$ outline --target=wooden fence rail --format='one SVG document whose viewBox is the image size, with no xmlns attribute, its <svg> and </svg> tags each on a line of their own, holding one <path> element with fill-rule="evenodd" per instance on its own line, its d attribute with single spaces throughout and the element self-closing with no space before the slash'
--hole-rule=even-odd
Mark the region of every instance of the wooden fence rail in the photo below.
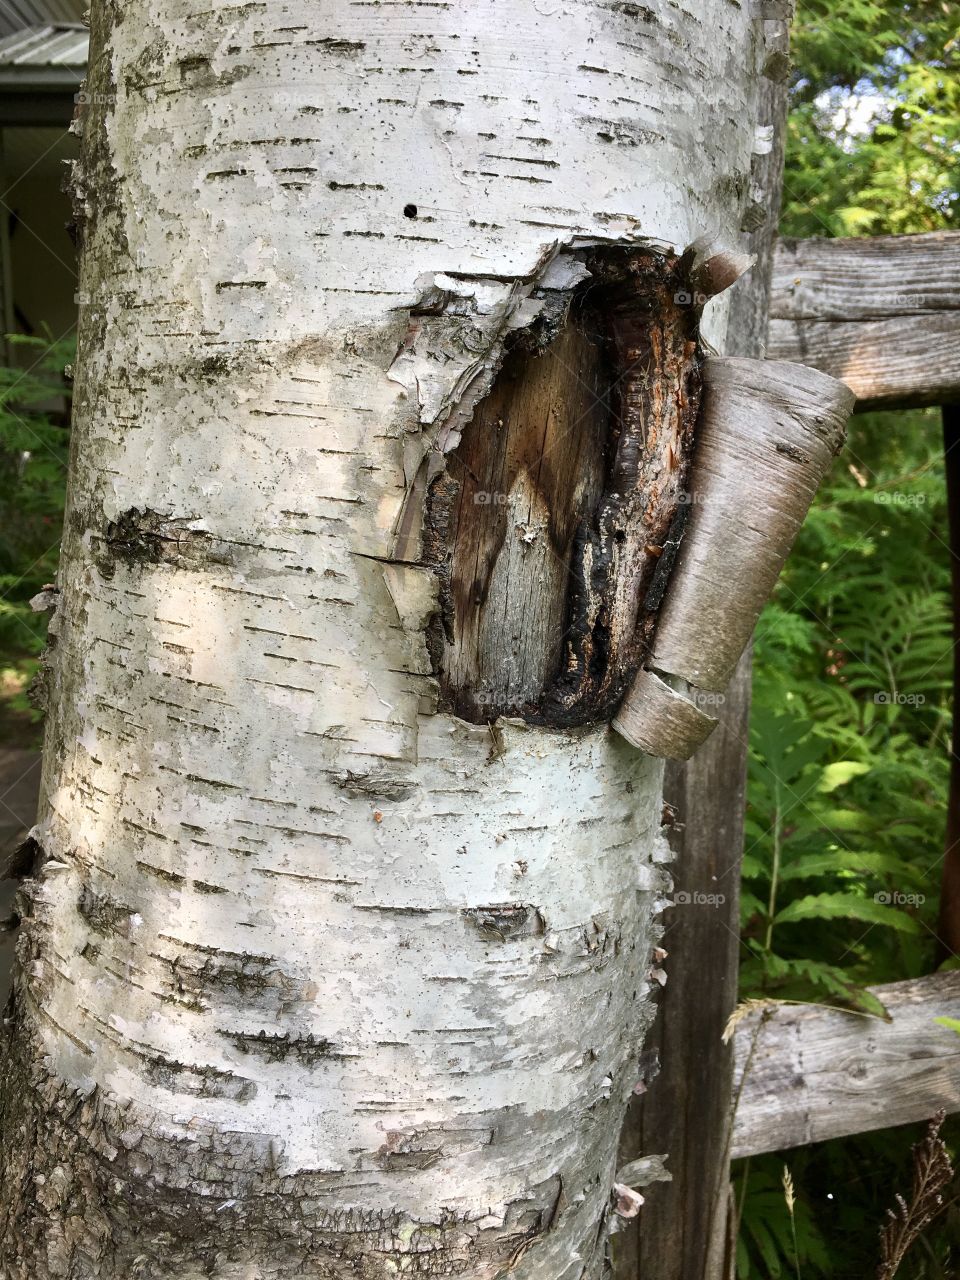
<svg viewBox="0 0 960 1280">
<path fill-rule="evenodd" d="M 960 232 L 937 232 L 928 234 L 850 239 L 780 240 L 775 254 L 767 357 L 809 364 L 846 382 L 857 393 L 859 410 L 940 405 L 960 401 Z"/>
<path fill-rule="evenodd" d="M 942 1016 L 960 1020 L 960 971 L 950 971 L 919 979 L 870 988 L 890 1012 L 891 1022 L 809 1005 L 778 1004 L 754 1010 L 741 1021 L 735 1031 L 735 1101 L 732 1158 L 752 1155 L 926 1119 L 942 1108 L 949 1112 L 960 1111 L 960 1033 L 935 1021 Z"/>
</svg>

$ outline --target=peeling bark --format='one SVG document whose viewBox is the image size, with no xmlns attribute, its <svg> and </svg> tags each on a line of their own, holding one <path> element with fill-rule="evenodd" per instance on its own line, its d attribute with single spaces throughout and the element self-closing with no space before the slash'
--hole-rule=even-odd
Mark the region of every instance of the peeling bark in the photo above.
<svg viewBox="0 0 960 1280">
<path fill-rule="evenodd" d="M 670 599 L 658 629 L 652 662 L 660 669 L 711 692 L 725 689 L 774 585 L 823 476 L 842 447 L 855 396 L 844 383 L 801 365 L 730 357 L 709 362 L 706 374 L 711 391 L 699 441 L 697 483 L 691 495 L 694 510 Z"/>
<path fill-rule="evenodd" d="M 706 392 L 690 495 L 691 519 L 649 658 L 651 670 L 641 673 L 617 713 L 613 725 L 633 744 L 651 753 L 681 760 L 689 758 L 715 725 L 696 704 L 701 691 L 720 694 L 726 688 L 778 577 L 819 484 L 845 439 L 845 425 L 854 405 L 853 391 L 836 379 L 801 365 L 730 357 L 708 360 L 705 369 Z"/>
</svg>

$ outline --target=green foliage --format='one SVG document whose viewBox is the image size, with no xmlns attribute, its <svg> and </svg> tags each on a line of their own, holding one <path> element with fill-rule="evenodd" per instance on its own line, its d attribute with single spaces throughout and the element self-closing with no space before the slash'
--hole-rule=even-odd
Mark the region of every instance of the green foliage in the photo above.
<svg viewBox="0 0 960 1280">
<path fill-rule="evenodd" d="M 874 1275 L 879 1253 L 879 1232 L 895 1190 L 909 1190 L 912 1163 L 911 1148 L 927 1127 L 922 1125 L 860 1135 L 741 1162 L 733 1180 L 738 1203 L 743 1205 L 737 1253 L 737 1280 L 795 1280 L 798 1273 L 803 1280 L 866 1280 Z M 960 1209 L 955 1202 L 909 1253 L 898 1274 L 898 1280 L 957 1280 L 955 1244 L 960 1237 Z M 781 1180 L 784 1157 L 788 1160 L 796 1189 L 796 1250 Z M 960 1126 L 948 1120 L 943 1134 L 955 1147 Z"/>
<path fill-rule="evenodd" d="M 757 631 L 743 907 L 742 995 L 818 1001 L 884 1016 L 865 986 L 924 974 L 934 968 L 934 933 L 949 773 L 952 655 L 946 501 L 938 413 L 858 415 L 851 424 L 850 444 L 823 487 Z M 795 1273 L 788 1217 L 776 1194 L 780 1161 L 773 1157 L 750 1162 L 738 1258 L 741 1280 Z M 857 1245 L 838 1256 L 833 1235 L 825 1263 L 798 1207 L 796 1227 L 803 1276 L 862 1276 L 876 1249 L 876 1230 L 884 1212 L 858 1183 L 844 1198 L 843 1229 Z M 833 1163 L 799 1158 L 794 1167 L 800 1206 L 815 1201 L 819 1185 L 806 1176 L 835 1181 L 847 1147 L 863 1148 L 866 1138 L 828 1145 Z M 900 1147 L 881 1135 L 867 1144 L 887 1187 L 898 1175 L 889 1154 Z M 931 1247 L 948 1256 L 950 1222 L 930 1230 Z M 930 1264 L 911 1255 L 902 1266 L 904 1277 L 937 1276 L 937 1270 L 910 1270 Z"/>
<path fill-rule="evenodd" d="M 825 483 L 770 605 L 758 625 L 746 859 L 744 937 L 750 951 L 741 976 L 746 993 L 795 999 L 837 999 L 841 983 L 856 1004 L 858 986 L 917 975 L 932 967 L 936 899 L 947 787 L 952 655 L 946 503 L 938 420 L 933 412 L 857 416 L 852 423 L 850 445 Z"/>
<path fill-rule="evenodd" d="M 754 1259 L 762 1261 L 764 1276 L 794 1278 L 799 1265 L 801 1275 L 807 1267 L 814 1267 L 822 1274 L 828 1274 L 830 1251 L 818 1226 L 814 1209 L 804 1194 L 800 1196 L 793 1207 L 793 1222 L 778 1167 L 778 1157 L 746 1170 L 740 1181 L 739 1194 L 743 1200 L 737 1254 L 737 1273 L 739 1280 L 747 1280 L 756 1273 Z"/>
<path fill-rule="evenodd" d="M 0 668 L 0 693 L 4 720 L 11 712 L 26 714 L 29 708 L 24 692 L 44 643 L 46 619 L 29 608 L 29 599 L 55 577 L 63 519 L 64 489 L 69 437 L 69 389 L 62 372 L 72 353 L 72 342 L 51 343 L 43 338 L 12 337 L 24 357 L 22 368 L 0 367 Z"/>
<path fill-rule="evenodd" d="M 796 68 L 789 124 L 783 231 L 791 235 L 869 235 L 928 231 L 960 225 L 960 22 L 952 0 L 917 0 L 913 3 L 895 3 L 890 0 L 848 0 L 841 6 L 830 0 L 805 0 L 799 5 L 792 43 Z"/>
<path fill-rule="evenodd" d="M 742 996 L 818 1001 L 884 1016 L 865 986 L 920 975 L 934 968 L 936 909 L 948 789 L 953 649 L 946 502 L 938 411 L 860 415 L 853 419 L 848 446 L 825 483 L 757 631 L 743 907 Z M 799 236 L 904 233 L 960 226 L 960 13 L 954 3 L 879 0 L 801 0 L 795 32 L 783 232 Z M 795 1250 L 780 1178 L 781 1156 L 755 1158 L 739 1170 L 742 1216 L 737 1261 L 740 1280 L 782 1276 L 857 1278 L 873 1273 L 889 1188 L 909 1180 L 911 1132 L 898 1130 L 822 1144 L 789 1154 L 797 1192 Z M 927 1233 L 901 1266 L 903 1280 L 937 1280 L 956 1274 L 960 1237 L 955 1209 Z"/>
</svg>

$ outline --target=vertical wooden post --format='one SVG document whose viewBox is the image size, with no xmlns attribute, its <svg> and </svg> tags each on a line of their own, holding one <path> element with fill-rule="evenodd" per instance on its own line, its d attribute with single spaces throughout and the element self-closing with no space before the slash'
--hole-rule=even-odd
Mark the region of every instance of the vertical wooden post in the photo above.
<svg viewBox="0 0 960 1280">
<path fill-rule="evenodd" d="M 723 1280 L 729 1275 L 727 1205 L 732 1057 L 720 1036 L 737 997 L 740 862 L 742 851 L 751 666 L 748 649 L 720 707 L 710 709 L 721 720 L 717 730 L 687 765 L 668 764 L 665 795 L 677 811 L 675 880 L 677 891 L 724 896 L 716 906 L 682 907 L 667 914 L 668 979 L 649 1046 L 659 1052 L 661 1070 L 629 1115 L 620 1150 L 624 1162 L 641 1154 L 667 1154 L 672 1180 L 645 1187 L 639 1227 L 616 1238 L 615 1271 L 618 1280 Z M 781 203 L 790 25 L 794 0 L 762 3 L 764 36 L 758 142 L 750 177 L 750 199 L 744 217 L 744 248 L 758 255 L 754 269 L 733 286 L 727 355 L 764 355 L 774 247 Z"/>
<path fill-rule="evenodd" d="M 673 869 L 676 893 L 713 895 L 724 899 L 716 905 L 678 906 L 666 914 L 665 946 L 669 979 L 646 1047 L 659 1057 L 660 1071 L 636 1106 L 624 1136 L 623 1161 L 638 1154 L 667 1153 L 672 1180 L 646 1186 L 639 1231 L 618 1238 L 618 1275 L 625 1280 L 703 1280 L 705 1269 L 712 1234 L 725 1232 L 728 1119 L 732 1086 L 732 1061 L 720 1038 L 736 996 L 738 961 L 739 860 L 742 842 L 751 666 L 749 649 L 744 655 L 718 714 L 719 726 L 687 765 L 668 764 L 665 795 L 679 817 L 671 843 L 678 857 Z"/>
</svg>

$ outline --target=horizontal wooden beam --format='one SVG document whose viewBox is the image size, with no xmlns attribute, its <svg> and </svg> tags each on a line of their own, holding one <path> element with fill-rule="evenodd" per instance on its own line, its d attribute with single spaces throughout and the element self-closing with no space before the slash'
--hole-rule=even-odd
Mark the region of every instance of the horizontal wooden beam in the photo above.
<svg viewBox="0 0 960 1280">
<path fill-rule="evenodd" d="M 917 235 L 843 239 L 781 240 L 775 254 L 767 358 L 808 364 L 846 382 L 858 397 L 857 410 L 938 405 L 960 401 L 960 232 L 939 232 Z"/>
<path fill-rule="evenodd" d="M 927 1119 L 943 1107 L 948 1112 L 960 1111 L 960 1033 L 935 1021 L 942 1016 L 960 1020 L 960 970 L 870 989 L 890 1012 L 891 1022 L 810 1005 L 772 1004 L 752 1010 L 735 1028 L 733 1159 Z"/>
</svg>

